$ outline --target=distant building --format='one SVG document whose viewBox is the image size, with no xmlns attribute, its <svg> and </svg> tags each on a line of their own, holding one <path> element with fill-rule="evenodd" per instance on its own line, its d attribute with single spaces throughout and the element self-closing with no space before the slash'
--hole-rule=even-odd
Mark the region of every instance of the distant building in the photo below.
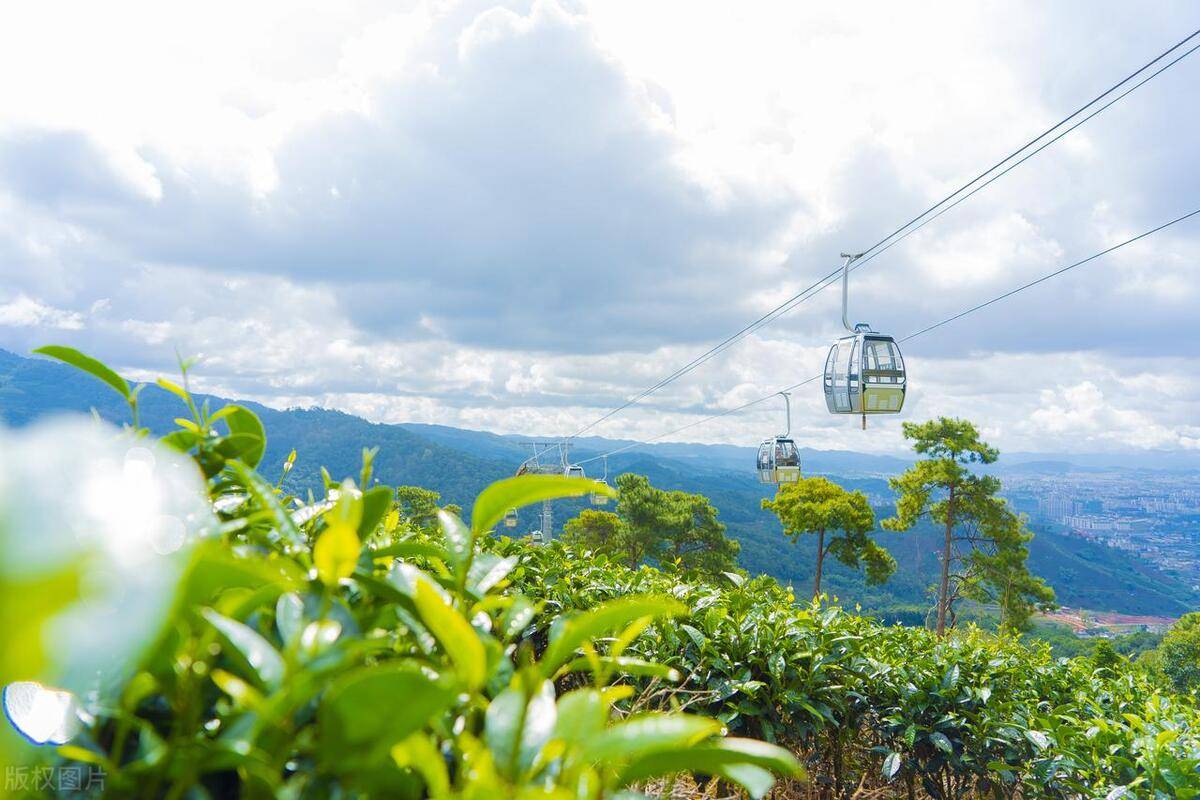
<svg viewBox="0 0 1200 800">
<path fill-rule="evenodd" d="M 1076 512 L 1076 503 L 1067 495 L 1057 492 L 1053 492 L 1041 499 L 1038 504 L 1039 512 L 1044 518 L 1060 522 Z"/>
<path fill-rule="evenodd" d="M 1106 628 L 1097 627 L 1093 628 L 1081 628 L 1076 631 L 1077 638 L 1112 638 L 1113 633 Z"/>
</svg>

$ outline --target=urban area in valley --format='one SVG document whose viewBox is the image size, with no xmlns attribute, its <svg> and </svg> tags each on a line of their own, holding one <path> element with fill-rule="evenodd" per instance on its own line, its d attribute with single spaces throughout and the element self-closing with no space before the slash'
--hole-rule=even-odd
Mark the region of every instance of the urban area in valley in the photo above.
<svg viewBox="0 0 1200 800">
<path fill-rule="evenodd" d="M 1012 473 L 1004 475 L 1005 493 L 1016 509 L 1027 514 L 1035 529 L 1055 528 L 1058 532 L 1112 548 L 1115 557 L 1143 560 L 1200 591 L 1200 483 L 1195 472 L 1109 469 L 1047 473 Z M 1101 630 L 1096 623 L 1107 627 L 1154 631 L 1167 625 L 1171 620 L 1092 614 L 1078 610 L 1065 609 L 1054 616 L 1079 631 Z"/>
</svg>

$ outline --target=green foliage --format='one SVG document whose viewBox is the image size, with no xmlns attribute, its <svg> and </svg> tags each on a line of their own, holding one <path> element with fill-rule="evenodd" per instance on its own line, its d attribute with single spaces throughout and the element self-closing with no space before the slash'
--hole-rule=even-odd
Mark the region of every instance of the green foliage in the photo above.
<svg viewBox="0 0 1200 800">
<path fill-rule="evenodd" d="M 479 495 L 469 526 L 448 509 L 438 509 L 436 530 L 391 512 L 393 489 L 377 486 L 363 492 L 352 479 L 326 480 L 325 497 L 302 500 L 265 481 L 249 464 L 261 453 L 244 440 L 221 445 L 254 429 L 247 419 L 221 434 L 212 425 L 238 412 L 218 416 L 196 407 L 185 387 L 176 387 L 193 418 L 181 418 L 173 445 L 189 450 L 208 477 L 208 492 L 220 519 L 220 536 L 199 548 L 179 590 L 179 602 L 158 644 L 143 657 L 115 705 L 84 696 L 88 717 L 84 732 L 54 758 L 103 765 L 106 793 L 116 796 L 447 797 L 482 798 L 542 795 L 586 799 L 610 797 L 680 771 L 719 777 L 759 797 L 781 776 L 800 777 L 800 764 L 787 750 L 767 743 L 725 738 L 721 722 L 634 700 L 638 678 L 679 679 L 671 669 L 623 652 L 667 618 L 688 613 L 686 607 L 662 593 L 615 598 L 586 609 L 546 609 L 514 587 L 511 575 L 523 556 L 495 551 L 487 534 L 506 508 L 608 490 L 592 481 L 535 475 L 499 482 Z M 374 451 L 365 451 L 360 480 L 369 482 Z M 36 678 L 36 663 L 21 668 Z"/>
<path fill-rule="evenodd" d="M 431 532 L 437 529 L 438 522 L 438 513 L 441 509 L 440 496 L 438 492 L 419 487 L 409 486 L 400 486 L 395 489 L 395 504 L 398 512 L 414 529 L 425 532 Z"/>
<path fill-rule="evenodd" d="M 1032 534 L 1026 529 L 1024 519 L 1010 510 L 1005 499 L 998 497 L 1001 482 L 993 476 L 973 474 L 966 465 L 974 463 L 992 464 L 999 452 L 981 440 L 975 427 L 968 420 L 941 418 L 922 424 L 904 423 L 904 436 L 913 441 L 914 451 L 931 457 L 920 461 L 888 484 L 898 493 L 895 516 L 883 521 L 885 530 L 906 531 L 925 515 L 944 530 L 938 596 L 936 629 L 939 635 L 954 624 L 954 603 L 961 598 L 1000 605 L 1003 624 L 1017 630 L 1026 628 L 1035 609 L 1053 607 L 1054 592 L 1042 579 L 1030 574 L 1027 564 Z"/>
<path fill-rule="evenodd" d="M 587 552 L 561 541 L 542 548 L 486 535 L 508 507 L 595 490 L 576 479 L 506 481 L 479 496 L 469 525 L 443 507 L 434 526 L 390 508 L 393 489 L 367 486 L 374 454 L 367 450 L 358 480 L 327 481 L 323 497 L 293 497 L 232 454 L 209 476 L 208 489 L 221 523 L 217 536 L 196 550 L 169 623 L 112 703 L 81 697 L 89 716 L 86 729 L 70 746 L 40 753 L 45 763 L 79 762 L 103 766 L 109 795 L 157 797 L 627 798 L 679 773 L 710 776 L 761 798 L 778 776 L 801 777 L 800 753 L 822 797 L 926 795 L 933 798 L 1200 797 L 1200 716 L 1192 692 L 1171 694 L 1151 671 L 1123 660 L 1057 659 L 1045 645 L 1027 646 L 1014 634 L 992 635 L 970 626 L 941 637 L 927 630 L 884 626 L 818 603 L 797 608 L 793 594 L 770 578 L 659 569 L 617 553 Z M 631 527 L 661 518 L 663 503 L 637 481 L 617 522 Z M 28 586 L 34 627 L 45 615 L 39 604 L 67 585 Z M 1166 638 L 1157 660 L 1167 662 L 1167 641 L 1188 643 L 1200 617 L 1190 617 Z M 2 593 L 4 619 L 29 643 L 29 624 Z M 189 451 L 205 469 L 207 441 L 233 435 L 210 429 Z M 4 649 L 0 666 L 36 672 L 36 664 Z"/>
<path fill-rule="evenodd" d="M 896 562 L 887 551 L 876 543 L 870 536 L 875 527 L 875 516 L 865 495 L 858 491 L 850 492 L 824 477 L 803 477 L 798 482 L 781 485 L 774 500 L 763 499 L 762 507 L 773 512 L 779 519 L 785 533 L 795 540 L 803 534 L 814 534 L 818 537 L 813 597 L 820 597 L 824 557 L 832 553 L 838 561 L 852 568 L 866 567 L 868 584 L 883 583 L 896 570 Z M 827 532 L 840 533 L 826 541 Z"/>
<path fill-rule="evenodd" d="M 586 509 L 564 526 L 564 539 L 586 549 L 615 556 L 631 567 L 647 562 L 666 568 L 701 571 L 713 575 L 737 568 L 738 542 L 725 537 L 725 526 L 717 520 L 718 513 L 706 496 L 679 491 L 665 491 L 652 486 L 645 476 L 627 473 L 616 479 L 618 504 L 616 513 Z"/>
<path fill-rule="evenodd" d="M 1100 639 L 1096 643 L 1091 654 L 1092 661 L 1100 668 L 1111 669 L 1116 667 L 1121 663 L 1122 658 L 1110 641 L 1106 639 Z"/>
<path fill-rule="evenodd" d="M 1200 692 L 1200 611 L 1183 615 L 1166 634 L 1158 648 L 1159 663 L 1161 671 L 1171 682 L 1177 691 L 1195 693 Z"/>
<path fill-rule="evenodd" d="M 33 352 L 57 359 L 94 377 L 108 385 L 127 402 L 133 415 L 135 428 L 138 424 L 137 389 L 131 389 L 127 381 L 105 364 L 73 348 L 59 345 L 48 345 L 35 349 Z"/>
<path fill-rule="evenodd" d="M 668 591 L 693 612 L 675 624 L 649 629 L 622 650 L 627 656 L 669 664 L 685 678 L 678 686 L 646 684 L 650 703 L 682 704 L 723 721 L 735 734 L 761 737 L 805 754 L 815 785 L 829 788 L 830 797 L 852 796 L 857 787 L 895 785 L 896 796 L 904 796 L 906 784 L 934 798 L 993 797 L 1192 797 L 1200 790 L 1200 716 L 1190 696 L 1166 696 L 1151 674 L 1122 660 L 1100 670 L 1090 658 L 1056 659 L 1043 644 L 1024 644 L 1015 634 L 992 635 L 970 626 L 941 638 L 927 630 L 880 626 L 834 608 L 796 607 L 790 593 L 769 579 L 678 582 L 678 576 L 643 566 L 635 571 L 599 555 L 590 558 L 562 541 L 530 552 L 517 543 L 501 542 L 496 551 L 524 553 L 513 582 L 551 609 L 592 608 L 616 597 Z"/>
<path fill-rule="evenodd" d="M 585 509 L 577 516 L 567 521 L 564 525 L 562 539 L 575 545 L 581 549 L 615 555 L 620 555 L 627 546 L 625 542 L 629 536 L 629 531 L 624 521 L 617 513 L 592 509 Z"/>
<path fill-rule="evenodd" d="M 990 464 L 995 462 L 1000 452 L 982 441 L 975 426 L 967 420 L 941 417 L 925 423 L 903 423 L 904 438 L 912 440 L 915 451 L 930 458 L 934 462 L 965 464 L 970 463 Z"/>
</svg>

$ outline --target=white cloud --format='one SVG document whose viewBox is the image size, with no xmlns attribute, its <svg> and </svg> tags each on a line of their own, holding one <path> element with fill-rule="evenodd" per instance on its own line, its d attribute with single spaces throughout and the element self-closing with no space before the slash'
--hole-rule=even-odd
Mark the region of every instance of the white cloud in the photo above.
<svg viewBox="0 0 1200 800">
<path fill-rule="evenodd" d="M 928 250 L 915 256 L 917 263 L 928 276 L 928 283 L 937 289 L 969 287 L 974 288 L 990 288 L 1011 285 L 1021 278 L 1047 273 L 1062 263 L 1064 252 L 1057 242 L 1047 238 L 1024 215 L 1014 212 L 985 221 L 980 225 L 939 237 L 928 237 Z"/>
<path fill-rule="evenodd" d="M 842 6 L 473 0 L 469 2 L 214 4 L 182 26 L 161 3 L 72 11 L 70 31 L 56 2 L 0 11 L 0 70 L 28 77 L 5 86 L 0 104 L 0 277 L 13 299 L 0 307 L 0 345 L 22 350 L 86 327 L 75 343 L 141 376 L 172 369 L 175 348 L 205 356 L 198 376 L 206 387 L 275 404 L 323 402 L 380 419 L 438 421 L 506 431 L 569 432 L 632 395 L 836 266 L 840 250 L 864 247 L 1164 46 L 1190 14 L 1185 3 L 1148 15 L 1120 5 L 992 7 L 961 4 Z M 1007 449 L 1190 447 L 1197 408 L 1178 384 L 1196 382 L 1197 337 L 1189 336 L 1200 288 L 1200 248 L 1194 224 L 1161 234 L 907 345 L 914 380 L 906 419 L 946 412 L 979 419 Z M 852 314 L 901 336 L 1184 211 L 1200 172 L 1188 126 L 1200 113 L 1181 103 L 1199 65 L 1188 60 L 853 275 Z M 829 291 L 597 431 L 648 438 L 813 375 L 838 327 L 837 292 Z M 865 439 L 853 422 L 827 416 L 815 384 L 797 393 L 795 430 L 808 444 L 899 450 L 898 425 L 880 421 Z M 780 426 L 774 401 L 687 432 L 694 439 L 751 441 Z M 1077 419 L 1071 404 L 1092 397 L 1108 411 Z"/>
<path fill-rule="evenodd" d="M 1114 444 L 1139 449 L 1160 449 L 1195 448 L 1195 439 L 1156 422 L 1144 411 L 1119 407 L 1093 382 L 1087 381 L 1075 385 L 1060 387 L 1055 391 L 1048 390 L 1042 391 L 1042 404 L 1030 416 L 1030 427 L 1035 432 L 1041 432 L 1061 438 L 1065 437 L 1106 448 Z"/>
<path fill-rule="evenodd" d="M 65 330 L 81 330 L 84 326 L 83 317 L 77 312 L 54 308 L 24 294 L 18 294 L 14 299 L 0 304 L 0 326 L 21 327 L 35 327 Z"/>
</svg>

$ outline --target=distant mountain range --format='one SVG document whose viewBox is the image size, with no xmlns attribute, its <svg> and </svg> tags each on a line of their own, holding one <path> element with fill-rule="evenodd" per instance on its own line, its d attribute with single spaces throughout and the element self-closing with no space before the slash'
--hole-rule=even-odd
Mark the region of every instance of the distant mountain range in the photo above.
<svg viewBox="0 0 1200 800">
<path fill-rule="evenodd" d="M 529 451 L 519 443 L 527 438 L 425 424 L 379 424 L 330 409 L 273 409 L 246 401 L 262 418 L 268 433 L 268 446 L 261 470 L 273 477 L 293 447 L 299 456 L 288 483 L 293 489 L 318 488 L 322 465 L 338 478 L 358 473 L 363 447 L 379 447 L 375 474 L 382 483 L 423 486 L 440 492 L 444 500 L 469 508 L 474 496 L 491 481 L 511 475 Z M 795 584 L 801 596 L 811 581 L 812 545 L 806 541 L 794 545 L 783 536 L 776 519 L 759 507 L 768 490 L 756 481 L 753 447 L 667 443 L 641 446 L 609 458 L 610 477 L 629 471 L 645 474 L 658 486 L 706 494 L 720 511 L 730 535 L 742 541 L 741 565 Z M 1100 545 L 1041 530 L 1031 546 L 1031 567 L 1053 584 L 1063 605 L 1136 614 L 1176 615 L 1200 606 L 1200 598 L 1179 580 Z M 25 358 L 0 349 L 0 423 L 17 428 L 56 413 L 94 412 L 113 422 L 129 421 L 125 403 L 101 383 L 66 366 L 40 358 Z M 918 529 L 905 534 L 878 533 L 881 542 L 895 554 L 900 568 L 884 587 L 865 587 L 861 576 L 836 564 L 824 582 L 827 589 L 846 603 L 877 611 L 926 603 L 938 567 L 935 531 Z M 912 461 L 894 456 L 802 449 L 805 472 L 831 475 L 850 488 L 861 489 L 882 502 L 891 496 L 885 478 L 904 470 Z M 1017 454 L 1004 456 L 996 469 L 1000 473 L 1144 468 L 1144 456 L 1116 460 L 1112 457 Z M 177 398 L 151 385 L 141 394 L 142 422 L 158 434 L 170 429 L 181 410 Z M 589 436 L 575 441 L 571 458 L 579 461 L 631 443 Z M 555 529 L 584 506 L 579 502 L 556 504 Z M 1156 462 L 1159 468 L 1198 469 L 1181 457 Z M 530 511 L 518 531 L 534 525 Z M 229 401 L 214 397 L 209 399 L 215 409 Z M 892 511 L 882 504 L 876 511 L 882 517 Z"/>
</svg>

